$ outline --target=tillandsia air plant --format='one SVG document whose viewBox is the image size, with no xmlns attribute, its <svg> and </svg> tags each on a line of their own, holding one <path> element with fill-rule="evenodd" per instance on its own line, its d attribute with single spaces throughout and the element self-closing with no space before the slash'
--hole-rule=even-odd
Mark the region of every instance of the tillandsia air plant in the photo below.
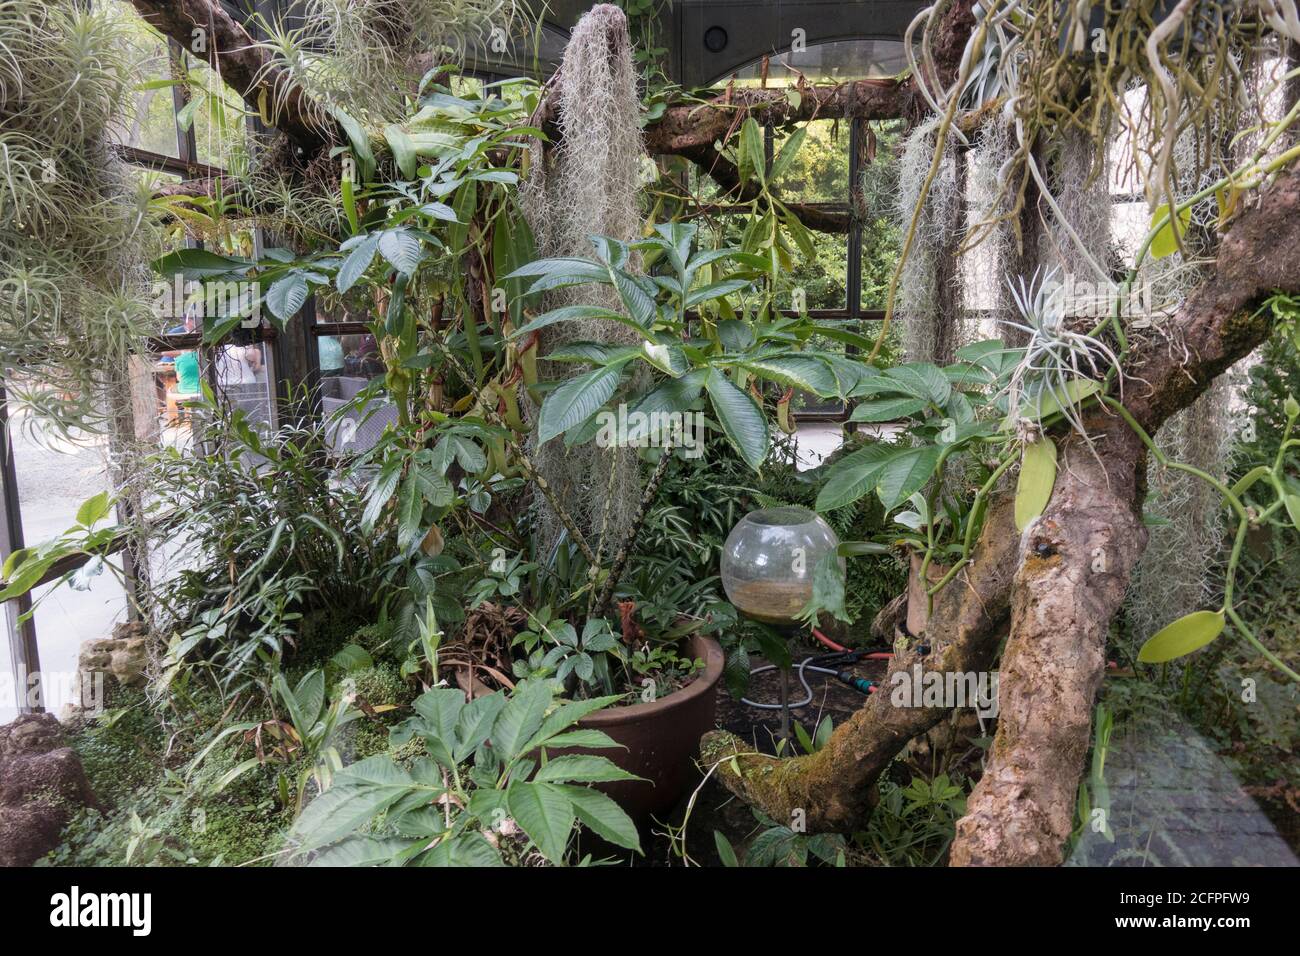
<svg viewBox="0 0 1300 956">
<path fill-rule="evenodd" d="M 267 37 L 258 44 L 268 54 L 259 79 L 274 88 L 274 102 L 267 105 L 274 117 L 291 96 L 316 108 L 311 118 L 324 130 L 339 110 L 375 126 L 398 119 L 410 77 L 435 67 L 462 64 L 488 50 L 491 43 L 526 48 L 534 19 L 526 4 L 513 0 L 309 0 L 293 19 L 257 17 Z M 296 86 L 311 93 L 310 99 L 297 96 Z"/>
<path fill-rule="evenodd" d="M 1101 389 L 1103 384 L 1113 375 L 1122 397 L 1123 376 L 1119 357 L 1105 341 L 1095 335 L 1071 330 L 1062 291 L 1054 270 L 1041 274 L 1036 271 L 1027 284 L 1022 276 L 1014 285 L 1010 277 L 1006 281 L 1021 317 L 1021 322 L 1010 321 L 1005 324 L 1024 333 L 1026 337 L 1023 353 L 1006 386 L 1009 407 L 1016 410 L 1032 402 L 1040 419 L 1045 408 L 1059 410 L 1072 427 L 1082 434 L 1086 432 L 1077 407 L 1080 399 Z"/>
<path fill-rule="evenodd" d="M 128 109 L 136 51 L 129 31 L 105 4 L 8 0 L 0 5 L 0 366 L 9 396 L 35 413 L 25 423 L 51 427 L 66 438 L 112 427 L 108 406 L 121 399 L 127 358 L 156 327 L 147 305 L 147 273 L 140 264 L 154 250 L 158 232 L 147 214 L 149 191 L 110 148 L 116 124 Z"/>
</svg>

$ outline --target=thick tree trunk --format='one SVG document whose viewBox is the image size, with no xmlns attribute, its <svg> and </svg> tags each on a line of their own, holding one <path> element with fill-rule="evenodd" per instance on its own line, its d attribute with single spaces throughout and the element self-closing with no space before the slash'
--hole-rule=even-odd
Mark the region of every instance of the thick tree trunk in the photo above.
<svg viewBox="0 0 1300 956">
<path fill-rule="evenodd" d="M 1092 415 L 1101 462 L 1091 458 L 1073 435 L 1047 512 L 1029 530 L 1015 584 L 1012 631 L 1002 663 L 999 724 L 989 764 L 959 825 L 951 856 L 953 864 L 1049 865 L 1061 862 L 1089 740 L 1091 709 L 1104 669 L 1105 635 L 1148 537 L 1139 517 L 1145 482 L 1146 449 L 1121 420 Z M 1300 290 L 1300 170 L 1286 170 L 1233 225 L 1221 243 L 1212 276 L 1183 304 L 1171 328 L 1177 347 L 1161 338 L 1134 345 L 1124 405 L 1151 435 L 1172 414 L 1194 402 L 1218 375 L 1261 343 L 1271 331 L 1270 317 L 1259 311 L 1260 301 L 1274 291 Z"/>
<path fill-rule="evenodd" d="M 925 670 L 978 671 L 992 668 L 999 636 L 1009 617 L 1012 629 L 1001 672 L 999 726 L 984 781 L 976 789 L 951 854 L 955 863 L 1007 864 L 1060 862 L 1086 751 L 1093 702 L 1103 671 L 1106 632 L 1147 538 L 1138 516 L 1145 487 L 1145 448 L 1121 420 L 1098 409 L 1087 419 L 1098 457 L 1075 434 L 1063 437 L 1062 465 L 1048 510 L 1022 537 L 1015 532 L 1007 493 L 994 501 L 970 565 L 939 594 L 926 636 L 934 648 Z M 1124 404 L 1149 432 L 1200 395 L 1215 377 L 1262 342 L 1271 330 L 1270 317 L 1258 308 L 1271 291 L 1300 292 L 1300 170 L 1283 172 L 1233 224 L 1224 239 L 1211 277 L 1185 303 L 1166 330 L 1132 342 Z M 876 695 L 815 754 L 786 760 L 744 755 L 750 748 L 732 735 L 713 733 L 703 739 L 704 755 L 728 787 L 779 821 L 802 808 L 809 830 L 851 830 L 869 817 L 871 789 L 880 773 L 911 738 L 931 728 L 949 713 L 944 708 L 895 709 L 885 691 Z M 895 660 L 888 680 L 917 661 L 910 653 Z"/>
<path fill-rule="evenodd" d="M 1057 481 L 1049 509 L 1027 530 L 1020 547 L 1019 566 L 1013 585 L 1011 634 L 1003 654 L 1000 671 L 998 728 L 988 768 L 977 786 L 959 826 L 951 858 L 954 865 L 989 863 L 1052 864 L 1060 861 L 1060 849 L 1071 829 L 1078 781 L 1088 747 L 1092 705 L 1104 674 L 1106 638 L 1110 619 L 1123 601 L 1128 576 L 1146 541 L 1137 488 L 1139 470 L 1146 458 L 1145 447 L 1120 419 L 1111 418 L 1094 427 L 1092 448 L 1076 433 L 1063 442 Z"/>
</svg>

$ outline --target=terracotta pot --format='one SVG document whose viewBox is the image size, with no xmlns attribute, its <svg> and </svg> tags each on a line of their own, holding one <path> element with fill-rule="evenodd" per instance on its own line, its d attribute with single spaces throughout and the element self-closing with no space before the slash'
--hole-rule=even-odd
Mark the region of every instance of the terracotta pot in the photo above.
<svg viewBox="0 0 1300 956">
<path fill-rule="evenodd" d="M 699 635 L 691 637 L 688 654 L 705 662 L 705 667 L 687 687 L 654 702 L 605 709 L 579 721 L 579 727 L 603 731 L 624 748 L 572 752 L 598 753 L 609 758 L 622 769 L 647 779 L 643 781 L 624 781 L 595 785 L 618 802 L 629 815 L 640 822 L 652 815 L 661 816 L 669 812 L 698 779 L 696 763 L 701 735 L 715 728 L 716 689 L 723 673 L 724 655 L 716 639 Z"/>
</svg>

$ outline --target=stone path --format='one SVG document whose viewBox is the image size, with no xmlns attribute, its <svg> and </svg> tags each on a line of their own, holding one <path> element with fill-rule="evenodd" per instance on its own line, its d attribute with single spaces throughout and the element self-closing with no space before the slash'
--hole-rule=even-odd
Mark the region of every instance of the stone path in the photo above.
<svg viewBox="0 0 1300 956">
<path fill-rule="evenodd" d="M 1066 865 L 1081 866 L 1298 866 L 1300 862 L 1255 801 L 1243 789 L 1227 763 L 1214 752 L 1209 742 L 1178 717 L 1170 715 L 1164 727 L 1157 732 L 1116 730 L 1105 764 L 1105 776 L 1110 792 L 1110 823 L 1115 839 L 1113 843 L 1091 829 L 1082 836 Z"/>
</svg>

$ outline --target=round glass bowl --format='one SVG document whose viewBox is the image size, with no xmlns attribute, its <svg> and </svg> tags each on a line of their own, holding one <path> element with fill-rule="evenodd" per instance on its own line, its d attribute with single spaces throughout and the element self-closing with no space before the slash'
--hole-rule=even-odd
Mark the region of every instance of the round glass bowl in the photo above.
<svg viewBox="0 0 1300 956">
<path fill-rule="evenodd" d="M 823 519 L 810 509 L 794 506 L 756 510 L 743 517 L 728 535 L 721 557 L 721 579 L 729 601 L 746 616 L 770 624 L 783 625 L 795 623 L 799 613 L 812 597 L 814 571 L 826 553 L 835 551 L 839 543 L 837 535 Z M 841 557 L 838 562 L 843 572 L 846 561 Z"/>
</svg>

